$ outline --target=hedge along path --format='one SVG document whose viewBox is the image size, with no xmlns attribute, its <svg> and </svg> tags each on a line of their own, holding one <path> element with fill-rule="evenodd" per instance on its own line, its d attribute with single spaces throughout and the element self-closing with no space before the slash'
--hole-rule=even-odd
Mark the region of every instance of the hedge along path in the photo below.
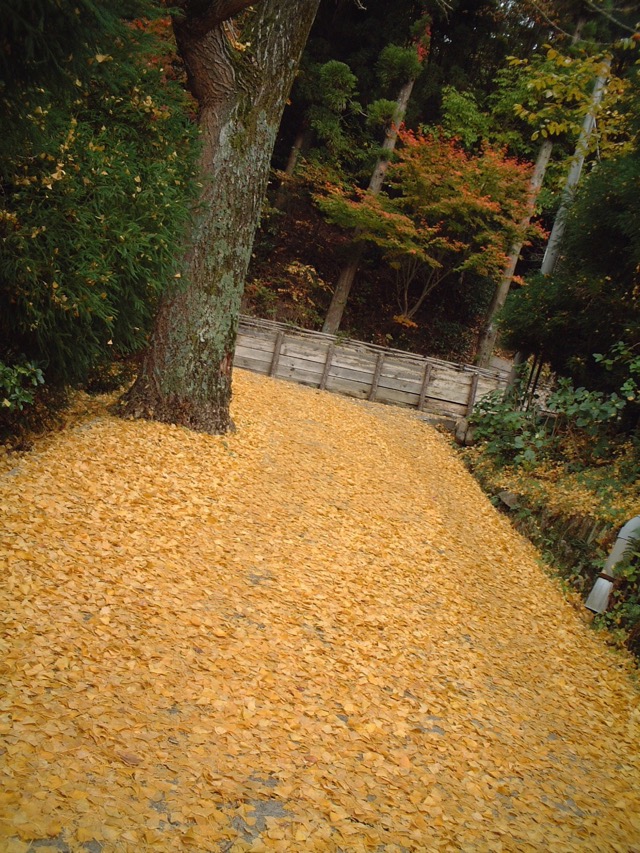
<svg viewBox="0 0 640 853">
<path fill-rule="evenodd" d="M 367 404 L 235 371 L 235 435 L 215 438 L 153 423 L 119 421 L 105 414 L 61 435 L 0 479 L 2 591 L 2 668 L 0 786 L 2 851 L 386 851 L 631 851 L 640 849 L 640 706 L 625 661 L 605 649 L 540 570 L 535 552 L 491 506 L 443 438 L 409 412 Z"/>
</svg>

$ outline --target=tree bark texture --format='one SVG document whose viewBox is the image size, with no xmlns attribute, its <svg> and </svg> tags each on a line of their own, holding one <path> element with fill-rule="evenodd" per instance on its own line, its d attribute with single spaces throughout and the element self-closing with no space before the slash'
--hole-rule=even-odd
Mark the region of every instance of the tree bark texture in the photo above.
<svg viewBox="0 0 640 853">
<path fill-rule="evenodd" d="M 357 271 L 365 250 L 364 244 L 358 241 L 358 231 L 354 235 L 354 242 L 347 261 L 340 274 L 324 322 L 322 331 L 332 334 L 337 333 Z M 374 195 L 378 195 L 382 187 L 393 151 L 396 145 L 399 127 L 404 119 L 411 94 L 415 83 L 415 79 L 410 79 L 402 86 L 396 102 L 396 113 L 393 122 L 387 127 L 384 141 L 382 146 L 383 152 L 376 162 L 367 190 Z"/>
<path fill-rule="evenodd" d="M 281 116 L 319 0 L 267 0 L 253 4 L 239 0 L 186 0 L 181 4 L 185 15 L 174 23 L 176 42 L 186 67 L 190 88 L 198 103 L 202 142 L 200 170 L 203 187 L 195 211 L 193 229 L 188 239 L 182 281 L 165 293 L 157 315 L 151 342 L 145 355 L 139 377 L 122 405 L 124 416 L 139 417 L 183 425 L 201 432 L 224 433 L 230 426 L 231 372 L 242 292 L 269 173 L 270 159 Z"/>
<path fill-rule="evenodd" d="M 524 233 L 530 223 L 535 210 L 535 204 L 541 188 L 552 151 L 553 143 L 550 139 L 546 139 L 541 145 L 529 185 L 527 213 L 520 223 L 520 230 L 523 236 L 512 245 L 506 267 L 500 282 L 495 291 L 488 311 L 486 323 L 479 342 L 476 364 L 481 367 L 489 367 L 498 335 L 497 317 L 504 306 L 508 295 L 524 241 Z"/>
<path fill-rule="evenodd" d="M 559 209 L 556 215 L 541 266 L 541 274 L 546 275 L 552 274 L 557 263 L 567 221 L 567 217 L 573 201 L 580 178 L 591 135 L 595 127 L 597 111 L 605 91 L 610 71 L 611 61 L 607 59 L 601 73 L 597 78 L 593 90 L 589 109 L 585 117 L 579 138 L 567 177 Z"/>
<path fill-rule="evenodd" d="M 496 289 L 488 311 L 486 323 L 480 338 L 476 360 L 476 364 L 481 367 L 489 367 L 498 334 L 497 318 L 506 301 L 522 247 L 524 241 L 518 240 L 511 248 L 507 265 L 500 283 Z M 542 186 L 553 146 L 552 142 L 548 137 L 542 144 L 536 162 L 529 189 L 529 213 L 520 225 L 523 231 L 529 224 L 533 215 L 537 197 Z M 582 141 L 588 123 L 595 120 L 595 109 L 603 93 L 596 95 L 598 87 L 597 83 L 588 117 L 585 120 L 581 137 Z M 572 45 L 578 44 L 587 18 L 579 17 L 571 41 Z M 555 265 L 557 254 L 554 258 L 548 251 L 552 241 L 550 237 L 541 272 L 545 272 L 545 263 Z M 560 239 L 554 241 L 557 250 L 560 244 Z M 587 135 L 583 147 L 586 151 Z M 589 134 L 594 125 L 589 124 Z M 582 165 L 582 160 L 578 172 L 578 178 Z M 554 230 L 559 233 L 554 224 Z M 564 227 L 562 226 L 561 238 Z"/>
<path fill-rule="evenodd" d="M 353 242 L 349 249 L 348 259 L 341 269 L 323 325 L 322 331 L 331 334 L 336 334 L 339 328 L 353 283 L 365 251 L 364 243 Z"/>
</svg>

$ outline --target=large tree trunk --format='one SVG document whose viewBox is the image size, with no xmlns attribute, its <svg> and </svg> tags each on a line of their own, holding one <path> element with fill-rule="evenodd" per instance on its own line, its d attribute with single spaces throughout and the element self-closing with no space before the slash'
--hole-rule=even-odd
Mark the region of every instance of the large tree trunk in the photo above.
<svg viewBox="0 0 640 853">
<path fill-rule="evenodd" d="M 161 302 L 151 342 L 138 378 L 123 404 L 123 414 L 184 425 L 199 431 L 222 433 L 230 427 L 231 371 L 242 292 L 269 171 L 270 159 L 281 116 L 319 0 L 267 0 L 252 4 L 246 0 L 182 0 L 184 16 L 173 24 L 177 43 L 186 66 L 190 88 L 198 103 L 202 140 L 201 171 L 203 187 L 185 257 L 182 283 L 170 288 Z"/>
</svg>

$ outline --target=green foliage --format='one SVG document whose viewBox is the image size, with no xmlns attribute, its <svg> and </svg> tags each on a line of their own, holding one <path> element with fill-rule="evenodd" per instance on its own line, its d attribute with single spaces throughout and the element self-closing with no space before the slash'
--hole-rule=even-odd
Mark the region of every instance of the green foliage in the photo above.
<svg viewBox="0 0 640 853">
<path fill-rule="evenodd" d="M 336 60 L 330 60 L 319 67 L 317 73 L 318 97 L 327 108 L 335 112 L 344 112 L 349 106 L 357 95 L 357 79 L 347 64 Z"/>
<path fill-rule="evenodd" d="M 108 4 L 97 0 L 77 0 L 73 2 L 42 0 L 12 0 L 3 7 L 2 50 L 0 54 L 0 76 L 8 87 L 13 85 L 21 89 L 24 84 L 46 85 L 53 83 L 69 84 L 70 72 L 82 75 L 88 61 L 108 39 L 120 38 L 123 34 L 123 20 L 152 14 L 155 10 L 152 4 L 143 0 L 112 0 Z"/>
<path fill-rule="evenodd" d="M 367 111 L 367 123 L 370 128 L 375 129 L 385 128 L 395 122 L 397 117 L 398 105 L 396 101 L 387 99 L 378 99 L 369 104 Z"/>
<path fill-rule="evenodd" d="M 442 91 L 442 126 L 447 135 L 460 139 L 465 148 L 471 148 L 480 141 L 488 137 L 488 118 L 480 111 L 475 96 L 469 92 L 461 92 L 451 86 L 445 86 Z"/>
<path fill-rule="evenodd" d="M 509 58 L 508 63 L 495 76 L 494 87 L 485 100 L 488 123 L 487 137 L 494 143 L 504 145 L 517 156 L 535 159 L 542 138 L 551 138 L 554 143 L 554 154 L 547 177 L 547 191 L 540 200 L 542 207 L 556 207 L 544 195 L 552 195 L 550 188 L 562 186 L 566 172 L 566 160 L 571 156 L 586 114 L 593 108 L 591 102 L 595 78 L 607 68 L 608 54 L 591 52 L 588 45 L 564 49 L 547 45 L 543 52 L 536 52 L 528 59 Z M 619 156 L 630 142 L 631 121 L 623 106 L 629 90 L 629 83 L 622 64 L 616 62 L 609 72 L 603 99 L 597 110 L 597 132 L 591 136 L 585 155 L 595 154 L 602 159 Z"/>
<path fill-rule="evenodd" d="M 615 392 L 608 395 L 598 391 L 590 391 L 583 387 L 574 388 L 570 380 L 565 378 L 560 378 L 556 389 L 550 399 L 548 404 L 549 410 L 586 433 L 589 437 L 596 438 L 602 433 L 603 426 L 617 419 L 620 413 L 625 406 L 625 400 Z"/>
<path fill-rule="evenodd" d="M 609 149 L 611 137 L 614 147 L 619 143 L 619 136 L 624 126 L 624 119 L 616 108 L 623 96 L 627 86 L 626 81 L 610 73 L 610 56 L 602 54 L 592 55 L 585 51 L 564 52 L 547 45 L 545 55 L 536 54 L 529 60 L 511 58 L 511 62 L 519 71 L 515 79 L 522 96 L 513 106 L 515 114 L 532 128 L 531 138 L 535 141 L 539 137 L 564 137 L 577 138 L 585 116 L 592 108 L 592 92 L 595 79 L 604 73 L 609 79 L 602 102 L 598 109 L 599 115 L 607 114 L 607 121 L 600 122 L 597 143 L 600 153 Z M 596 144 L 595 137 L 591 144 Z"/>
<path fill-rule="evenodd" d="M 105 27 L 90 44 L 81 41 L 77 49 L 84 58 L 83 75 L 73 80 L 74 100 L 59 99 L 57 89 L 25 83 L 21 91 L 29 110 L 14 130 L 22 142 L 20 152 L 0 140 L 0 172 L 4 189 L 0 214 L 0 357 L 10 362 L 15 351 L 40 364 L 49 384 L 84 382 L 93 368 L 142 347 L 159 292 L 178 272 L 175 261 L 181 255 L 181 239 L 194 189 L 195 135 L 187 114 L 188 103 L 180 85 L 168 77 L 172 62 L 167 41 L 154 36 L 149 22 L 120 22 L 117 39 L 113 41 L 113 26 Z M 110 15 L 107 5 L 95 4 L 97 22 Z M 13 91 L 11 101 L 3 100 L 2 107 L 16 119 Z"/>
<path fill-rule="evenodd" d="M 640 657 L 640 548 L 636 542 L 627 552 L 623 561 L 616 566 L 615 574 L 616 578 L 610 599 L 608 608 L 606 612 L 597 617 L 596 623 L 618 635 L 628 646 L 635 655 Z"/>
<path fill-rule="evenodd" d="M 593 352 L 605 353 L 619 340 L 630 346 L 640 339 L 640 150 L 623 157 L 598 164 L 587 178 L 577 196 L 568 221 L 561 263 L 557 271 L 550 277 L 535 276 L 528 279 L 526 286 L 514 292 L 507 302 L 503 320 L 505 345 L 530 352 L 540 352 L 558 373 L 571 376 L 575 382 L 607 391 L 620 389 L 620 376 L 603 362 L 590 358 Z"/>
<path fill-rule="evenodd" d="M 49 136 L 51 117 L 51 93 L 55 94 L 56 106 L 60 109 L 71 104 L 77 96 L 78 89 L 89 82 L 97 57 L 117 54 L 114 49 L 125 47 L 131 37 L 130 22 L 136 19 L 152 19 L 166 13 L 152 0 L 78 0 L 13 0 L 2 7 L 3 25 L 0 34 L 0 116 L 2 120 L 3 136 L 0 145 L 2 165 L 15 154 L 23 154 L 25 145 L 33 145 L 35 150 Z M 46 110 L 49 118 L 46 122 L 41 110 Z"/>
<path fill-rule="evenodd" d="M 410 323 L 428 295 L 447 278 L 497 278 L 502 272 L 508 245 L 515 235 L 525 207 L 528 179 L 527 168 L 503 156 L 502 152 L 485 147 L 476 157 L 466 153 L 454 142 L 437 135 L 424 135 L 403 131 L 399 134 L 403 144 L 387 172 L 388 190 L 376 195 L 358 190 L 353 195 L 339 186 L 329 186 L 315 197 L 320 208 L 330 221 L 345 228 L 358 228 L 359 237 L 377 248 L 385 261 L 397 274 L 398 323 Z"/>
<path fill-rule="evenodd" d="M 395 44 L 388 44 L 383 48 L 377 63 L 377 74 L 384 87 L 400 86 L 410 80 L 416 79 L 423 67 L 416 46 L 403 47 Z"/>
<path fill-rule="evenodd" d="M 482 442 L 486 453 L 496 461 L 532 468 L 544 458 L 562 458 L 567 456 L 567 443 L 580 447 L 580 466 L 587 466 L 610 455 L 613 440 L 620 429 L 625 410 L 634 405 L 639 393 L 640 369 L 640 356 L 635 356 L 629 348 L 619 342 L 607 356 L 594 356 L 619 378 L 620 388 L 609 393 L 574 386 L 568 378 L 558 378 L 557 386 L 546 402 L 544 412 L 536 403 L 524 409 L 517 403 L 523 397 L 521 384 L 506 400 L 498 393 L 486 395 L 477 403 L 471 419 L 476 438 Z"/>
<path fill-rule="evenodd" d="M 308 123 L 315 133 L 319 142 L 322 142 L 331 153 L 335 154 L 344 149 L 346 142 L 341 116 L 318 105 L 312 105 L 309 109 L 307 115 Z"/>
<path fill-rule="evenodd" d="M 538 462 L 541 455 L 549 448 L 550 440 L 548 428 L 537 410 L 533 407 L 523 409 L 514 403 L 519 396 L 519 389 L 516 387 L 514 395 L 505 398 L 504 393 L 500 391 L 491 392 L 480 399 L 477 403 L 470 419 L 474 432 L 474 438 L 482 443 L 483 451 L 499 464 L 511 464 L 529 469 Z"/>
<path fill-rule="evenodd" d="M 303 70 L 296 84 L 296 93 L 305 110 L 304 125 L 314 131 L 318 142 L 328 149 L 330 154 L 335 157 L 345 152 L 349 145 L 349 139 L 345 131 L 345 114 L 355 108 L 357 94 L 357 80 L 347 64 L 336 60 L 330 60 L 324 63 L 309 63 Z"/>
<path fill-rule="evenodd" d="M 37 387 L 45 382 L 41 369 L 34 362 L 25 362 L 8 365 L 0 360 L 0 406 L 10 412 L 22 411 L 25 405 L 31 405 L 34 401 L 34 394 Z"/>
<path fill-rule="evenodd" d="M 620 387 L 620 394 L 625 401 L 632 404 L 640 402 L 640 355 L 628 344 L 618 341 L 611 349 L 607 355 L 594 354 L 594 360 L 603 366 L 613 377 L 617 376 Z"/>
</svg>

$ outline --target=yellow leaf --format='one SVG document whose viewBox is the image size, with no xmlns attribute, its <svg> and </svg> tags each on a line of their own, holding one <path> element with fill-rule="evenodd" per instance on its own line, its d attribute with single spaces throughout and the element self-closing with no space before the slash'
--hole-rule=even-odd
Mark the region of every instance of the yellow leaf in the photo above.
<svg viewBox="0 0 640 853">
<path fill-rule="evenodd" d="M 142 763 L 142 758 L 136 754 L 128 751 L 117 751 L 116 754 L 121 761 L 125 764 L 129 766 L 137 766 Z"/>
<path fill-rule="evenodd" d="M 75 835 L 77 840 L 82 843 L 93 841 L 96 839 L 93 832 L 87 828 L 79 827 L 76 831 Z"/>
</svg>

